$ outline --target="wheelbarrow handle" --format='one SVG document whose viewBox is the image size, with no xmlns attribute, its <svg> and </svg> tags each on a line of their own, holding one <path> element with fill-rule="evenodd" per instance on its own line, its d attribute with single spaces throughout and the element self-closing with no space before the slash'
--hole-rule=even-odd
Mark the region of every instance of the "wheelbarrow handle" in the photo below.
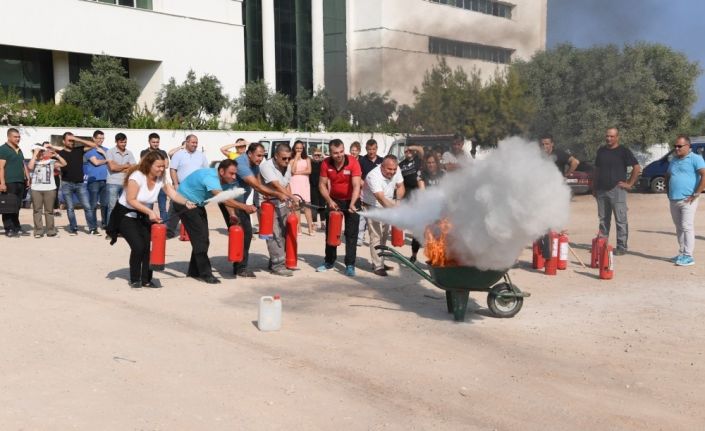
<svg viewBox="0 0 705 431">
<path fill-rule="evenodd" d="M 443 289 L 443 287 L 438 284 L 432 276 L 422 269 L 410 261 L 396 250 L 383 245 L 379 245 L 374 248 L 379 251 L 378 254 L 381 257 L 388 257 L 396 260 L 408 267 L 419 275 L 423 278 L 439 288 Z"/>
</svg>

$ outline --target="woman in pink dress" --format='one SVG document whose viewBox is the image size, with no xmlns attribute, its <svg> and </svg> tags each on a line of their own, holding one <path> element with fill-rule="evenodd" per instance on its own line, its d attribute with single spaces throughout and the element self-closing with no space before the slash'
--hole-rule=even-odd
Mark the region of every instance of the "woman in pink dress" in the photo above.
<svg viewBox="0 0 705 431">
<path fill-rule="evenodd" d="M 290 163 L 292 176 L 290 183 L 291 190 L 293 194 L 300 195 L 306 203 L 311 203 L 309 176 L 312 171 L 311 161 L 306 152 L 305 144 L 301 141 L 296 141 L 293 148 L 294 152 L 294 157 Z M 313 224 L 311 210 L 309 206 L 303 206 L 303 211 L 306 218 L 309 236 L 313 235 Z M 299 234 L 301 231 L 301 224 L 299 220 Z"/>
</svg>

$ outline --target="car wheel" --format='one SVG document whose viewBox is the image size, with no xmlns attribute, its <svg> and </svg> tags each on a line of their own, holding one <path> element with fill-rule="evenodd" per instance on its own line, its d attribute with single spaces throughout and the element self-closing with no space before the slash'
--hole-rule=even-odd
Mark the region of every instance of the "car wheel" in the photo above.
<svg viewBox="0 0 705 431">
<path fill-rule="evenodd" d="M 666 190 L 665 178 L 663 177 L 656 177 L 652 179 L 651 183 L 650 188 L 653 193 L 664 193 Z"/>
</svg>

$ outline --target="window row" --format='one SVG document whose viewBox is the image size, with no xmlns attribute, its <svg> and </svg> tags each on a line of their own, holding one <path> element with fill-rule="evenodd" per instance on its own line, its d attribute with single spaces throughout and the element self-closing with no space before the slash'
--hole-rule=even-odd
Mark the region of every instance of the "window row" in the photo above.
<svg viewBox="0 0 705 431">
<path fill-rule="evenodd" d="M 456 7 L 500 17 L 511 19 L 514 5 L 508 3 L 491 0 L 428 0 L 434 3 L 445 4 Z"/>
<path fill-rule="evenodd" d="M 445 39 L 439 38 L 429 37 L 429 51 L 430 53 L 439 55 L 481 60 L 490 62 L 507 64 L 511 62 L 511 57 L 514 50 L 505 48 L 491 46 Z"/>
<path fill-rule="evenodd" d="M 97 1 L 101 3 L 107 3 L 109 4 L 125 6 L 151 10 L 153 9 L 152 0 L 91 0 L 93 1 Z"/>
</svg>

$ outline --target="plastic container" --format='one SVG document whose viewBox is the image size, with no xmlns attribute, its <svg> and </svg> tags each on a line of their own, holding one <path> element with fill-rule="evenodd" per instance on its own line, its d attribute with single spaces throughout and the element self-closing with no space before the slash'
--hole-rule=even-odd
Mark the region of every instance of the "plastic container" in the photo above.
<svg viewBox="0 0 705 431">
<path fill-rule="evenodd" d="M 282 303 L 279 294 L 274 296 L 264 296 L 260 298 L 258 316 L 258 329 L 261 331 L 278 331 L 281 327 Z"/>
</svg>

